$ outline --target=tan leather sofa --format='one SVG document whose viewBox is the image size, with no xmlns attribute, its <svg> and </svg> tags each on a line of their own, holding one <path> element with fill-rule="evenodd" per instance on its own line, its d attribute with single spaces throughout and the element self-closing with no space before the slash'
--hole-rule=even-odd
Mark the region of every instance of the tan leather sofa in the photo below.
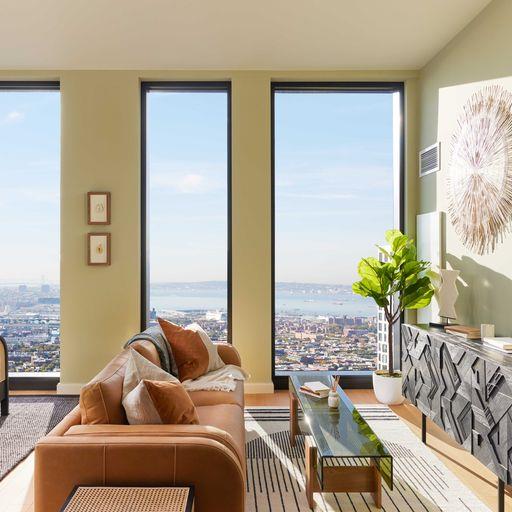
<svg viewBox="0 0 512 512">
<path fill-rule="evenodd" d="M 102 381 L 104 407 L 108 410 L 110 424 L 83 424 L 79 405 L 46 436 L 37 443 L 35 450 L 35 473 L 34 478 L 35 512 L 58 512 L 75 485 L 195 485 L 195 512 L 243 512 L 245 493 L 245 444 L 243 383 L 239 381 L 235 392 L 203 391 L 191 392 L 190 396 L 196 405 L 201 425 L 128 425 L 121 402 L 123 380 L 128 354 L 127 349 L 110 362 L 91 382 Z M 138 341 L 131 346 L 154 363 L 161 365 L 154 345 L 147 341 Z M 220 356 L 228 364 L 241 364 L 239 354 L 233 346 L 217 345 Z"/>
<path fill-rule="evenodd" d="M 0 415 L 3 416 L 7 415 L 9 410 L 9 401 L 8 403 L 9 395 L 8 368 L 7 345 L 4 339 L 0 335 Z"/>
</svg>

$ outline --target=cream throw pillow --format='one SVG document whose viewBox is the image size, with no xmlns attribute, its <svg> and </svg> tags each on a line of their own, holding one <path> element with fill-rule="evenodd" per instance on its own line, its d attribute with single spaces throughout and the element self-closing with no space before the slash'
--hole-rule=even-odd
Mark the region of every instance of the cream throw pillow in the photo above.
<svg viewBox="0 0 512 512">
<path fill-rule="evenodd" d="M 181 382 L 176 378 L 148 360 L 133 348 L 131 348 L 128 362 L 126 367 L 123 385 L 123 393 L 122 404 L 125 410 L 129 424 L 161 424 L 162 422 L 145 385 L 144 386 L 143 380 L 162 381 L 177 383 Z"/>
<path fill-rule="evenodd" d="M 129 425 L 154 424 L 162 424 L 162 421 L 145 385 L 144 381 L 140 381 L 136 387 L 127 395 L 123 401 L 123 406 L 125 410 Z"/>
<path fill-rule="evenodd" d="M 218 353 L 217 348 L 208 335 L 200 325 L 196 323 L 193 323 L 186 326 L 185 329 L 188 329 L 198 333 L 206 348 L 208 352 L 209 359 L 208 368 L 206 373 L 217 370 L 225 366 L 224 362 L 221 358 Z"/>
</svg>

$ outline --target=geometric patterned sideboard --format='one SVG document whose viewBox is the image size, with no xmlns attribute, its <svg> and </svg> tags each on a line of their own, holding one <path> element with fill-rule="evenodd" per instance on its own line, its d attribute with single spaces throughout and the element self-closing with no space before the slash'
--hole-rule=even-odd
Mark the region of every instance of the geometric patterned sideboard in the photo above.
<svg viewBox="0 0 512 512">
<path fill-rule="evenodd" d="M 501 486 L 512 483 L 512 356 L 484 347 L 480 341 L 467 340 L 430 327 L 404 324 L 402 328 L 402 359 L 403 393 L 419 410 L 448 433 L 498 476 Z"/>
</svg>

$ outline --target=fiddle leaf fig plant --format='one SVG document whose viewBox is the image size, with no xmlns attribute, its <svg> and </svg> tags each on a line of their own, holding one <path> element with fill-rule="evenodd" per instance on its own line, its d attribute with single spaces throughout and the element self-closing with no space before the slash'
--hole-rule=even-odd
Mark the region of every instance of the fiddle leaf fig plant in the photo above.
<svg viewBox="0 0 512 512">
<path fill-rule="evenodd" d="M 376 245 L 388 261 L 381 261 L 373 256 L 361 259 L 358 266 L 358 273 L 361 279 L 352 285 L 353 292 L 364 297 L 371 297 L 384 312 L 385 318 L 388 324 L 388 365 L 387 376 L 395 376 L 393 364 L 393 326 L 404 310 L 413 309 L 419 309 L 429 305 L 434 294 L 434 288 L 431 283 L 430 270 L 430 263 L 418 260 L 416 248 L 413 240 L 398 230 L 388 230 L 384 236 L 390 247 L 386 248 Z"/>
</svg>

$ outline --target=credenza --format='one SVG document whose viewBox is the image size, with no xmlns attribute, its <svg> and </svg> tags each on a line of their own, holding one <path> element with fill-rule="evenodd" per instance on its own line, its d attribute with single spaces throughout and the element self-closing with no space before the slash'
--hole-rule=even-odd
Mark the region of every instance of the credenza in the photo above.
<svg viewBox="0 0 512 512">
<path fill-rule="evenodd" d="M 512 356 L 484 346 L 480 340 L 468 340 L 425 325 L 413 325 L 403 324 L 402 329 L 402 367 L 404 396 L 422 412 L 422 439 L 426 443 L 426 419 L 428 418 L 446 431 L 459 443 L 498 476 L 498 511 L 504 512 L 504 486 L 512 483 Z"/>
</svg>

